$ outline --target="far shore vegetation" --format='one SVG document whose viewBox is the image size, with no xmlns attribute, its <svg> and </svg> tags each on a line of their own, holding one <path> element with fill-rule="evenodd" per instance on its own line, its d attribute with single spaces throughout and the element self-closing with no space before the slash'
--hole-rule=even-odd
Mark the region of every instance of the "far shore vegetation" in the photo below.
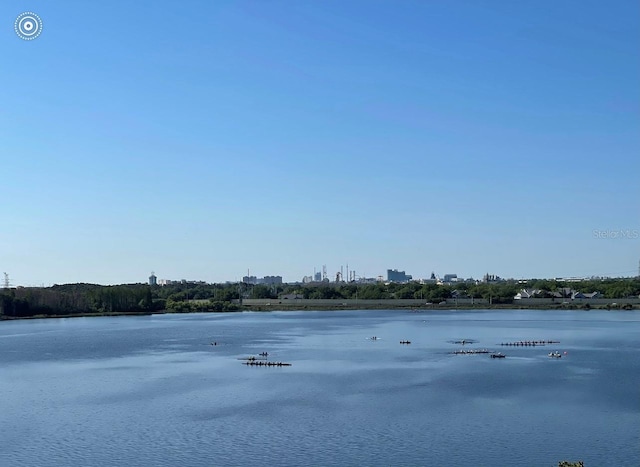
<svg viewBox="0 0 640 467">
<path fill-rule="evenodd" d="M 539 290 L 540 297 L 551 297 L 568 288 L 584 293 L 599 292 L 601 297 L 619 300 L 614 305 L 596 306 L 592 308 L 634 308 L 625 303 L 625 299 L 638 298 L 640 294 L 640 278 L 613 279 L 566 282 L 551 280 L 508 281 L 497 283 L 461 283 L 451 286 L 413 282 L 405 283 L 376 284 L 334 283 L 307 285 L 302 284 L 262 285 L 253 285 L 241 283 L 211 284 L 187 282 L 163 286 L 151 286 L 143 284 L 131 284 L 107 286 L 79 283 L 40 288 L 21 287 L 8 289 L 0 289 L 0 319 L 39 317 L 88 316 L 105 316 L 117 314 L 144 314 L 164 312 L 226 312 L 265 308 L 243 306 L 240 299 L 277 299 L 285 295 L 308 299 L 363 300 L 419 299 L 424 307 L 435 306 L 458 295 L 468 298 L 490 300 L 491 305 L 479 304 L 475 308 L 518 308 L 518 302 L 513 297 L 524 288 Z M 560 299 L 552 307 L 590 308 L 588 302 L 575 305 Z"/>
</svg>

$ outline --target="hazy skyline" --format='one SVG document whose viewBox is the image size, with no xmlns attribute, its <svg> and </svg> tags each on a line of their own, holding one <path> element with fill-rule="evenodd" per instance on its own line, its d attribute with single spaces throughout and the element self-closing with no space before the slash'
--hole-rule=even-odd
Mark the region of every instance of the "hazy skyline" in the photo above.
<svg viewBox="0 0 640 467">
<path fill-rule="evenodd" d="M 397 268 L 419 278 L 435 273 L 480 278 L 487 272 L 505 277 L 636 276 L 640 246 L 640 194 L 640 4 L 636 1 L 380 1 L 368 0 L 127 2 L 31 1 L 8 0 L 0 5 L 0 52 L 3 58 L 0 92 L 0 196 L 5 220 L 0 229 L 0 272 L 7 271 L 15 285 L 85 282 L 107 284 L 141 282 L 154 270 L 159 278 L 214 281 L 239 280 L 250 268 L 252 276 L 279 275 L 293 282 L 326 264 L 330 279 L 346 263 L 360 275 L 377 276 Z M 36 40 L 22 41 L 14 32 L 14 20 L 24 11 L 37 12 L 45 26 Z"/>
</svg>

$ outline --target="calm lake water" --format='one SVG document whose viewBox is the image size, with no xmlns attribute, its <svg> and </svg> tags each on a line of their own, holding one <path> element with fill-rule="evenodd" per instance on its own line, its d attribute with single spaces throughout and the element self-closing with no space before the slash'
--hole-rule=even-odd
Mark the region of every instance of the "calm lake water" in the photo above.
<svg viewBox="0 0 640 467">
<path fill-rule="evenodd" d="M 360 311 L 202 314 L 36 320 L 0 322 L 0 466 L 301 466 L 508 466 L 556 466 L 559 460 L 584 460 L 586 466 L 640 466 L 640 313 L 616 311 L 517 311 L 454 312 Z M 494 360 L 487 355 L 451 355 L 462 338 L 478 341 L 463 348 L 502 351 L 508 357 Z M 272 361 L 291 362 L 291 367 L 251 367 L 242 364 L 241 358 L 267 351 Z M 497 343 L 522 340 L 557 340 L 561 343 L 539 347 L 501 347 Z M 549 351 L 561 351 L 562 359 L 548 358 Z"/>
</svg>

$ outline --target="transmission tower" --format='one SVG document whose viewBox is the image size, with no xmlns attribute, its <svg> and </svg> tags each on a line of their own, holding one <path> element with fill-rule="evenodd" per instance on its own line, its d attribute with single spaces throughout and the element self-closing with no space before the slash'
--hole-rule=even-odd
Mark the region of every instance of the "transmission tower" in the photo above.
<svg viewBox="0 0 640 467">
<path fill-rule="evenodd" d="M 10 284 L 9 277 L 8 273 L 4 272 L 3 274 L 4 274 L 3 288 L 8 289 L 9 289 Z"/>
</svg>

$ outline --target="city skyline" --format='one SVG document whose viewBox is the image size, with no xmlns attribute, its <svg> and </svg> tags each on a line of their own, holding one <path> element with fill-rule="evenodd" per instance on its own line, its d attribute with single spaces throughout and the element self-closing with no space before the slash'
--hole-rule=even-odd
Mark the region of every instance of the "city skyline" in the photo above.
<svg viewBox="0 0 640 467">
<path fill-rule="evenodd" d="M 116 285 L 140 283 L 163 286 L 179 283 L 201 283 L 205 284 L 244 283 L 256 285 L 270 285 L 303 283 L 336 282 L 366 282 L 372 280 L 386 282 L 427 282 L 450 283 L 471 281 L 482 282 L 535 280 L 539 279 L 546 280 L 570 281 L 580 280 L 630 278 L 640 277 L 640 259 L 635 271 L 631 270 L 613 274 L 567 275 L 563 276 L 559 275 L 547 276 L 523 275 L 518 277 L 498 274 L 494 272 L 487 271 L 481 275 L 468 275 L 450 271 L 445 273 L 432 271 L 426 274 L 409 274 L 404 270 L 400 271 L 396 268 L 386 270 L 379 274 L 364 275 L 356 274 L 358 270 L 352 270 L 347 280 L 344 265 L 333 273 L 329 272 L 325 265 L 319 270 L 313 269 L 314 273 L 296 278 L 291 278 L 277 274 L 255 274 L 248 271 L 243 277 L 212 280 L 206 280 L 202 278 L 190 278 L 171 276 L 159 276 L 152 270 L 146 280 L 125 281 L 108 283 L 103 283 L 86 281 L 37 283 L 18 283 L 13 280 L 11 275 L 5 271 L 0 288 L 27 287 L 47 287 L 75 283 L 89 283 L 99 285 Z M 401 275 L 406 276 L 406 280 L 399 280 Z M 322 270 L 328 271 L 324 277 Z M 390 280 L 389 272 L 393 276 Z"/>
<path fill-rule="evenodd" d="M 0 163 L 4 224 L 0 231 L 0 266 L 17 286 L 84 282 L 102 284 L 136 283 L 156 271 L 159 277 L 220 282 L 241 279 L 248 267 L 254 275 L 281 275 L 285 281 L 298 281 L 326 263 L 330 280 L 347 262 L 361 275 L 374 277 L 396 268 L 419 278 L 435 272 L 479 278 L 487 272 L 505 277 L 636 276 L 640 254 L 640 67 L 640 3 L 624 0 L 609 3 L 568 0 L 542 5 L 535 1 L 456 2 L 285 1 L 259 2 L 194 0 L 186 6 L 163 0 L 152 2 L 94 2 L 79 8 L 76 2 L 31 1 L 28 8 L 44 22 L 38 37 L 27 41 L 17 36 L 12 26 L 25 7 L 15 2 L 1 3 L 0 49 L 6 68 L 0 88 Z"/>
</svg>

